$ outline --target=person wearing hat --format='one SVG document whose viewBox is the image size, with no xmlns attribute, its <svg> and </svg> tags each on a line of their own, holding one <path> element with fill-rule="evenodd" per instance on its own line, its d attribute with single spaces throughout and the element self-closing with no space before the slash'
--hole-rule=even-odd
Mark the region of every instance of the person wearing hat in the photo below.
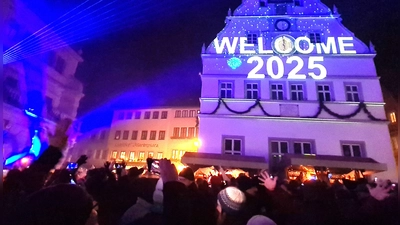
<svg viewBox="0 0 400 225">
<path fill-rule="evenodd" d="M 194 182 L 195 180 L 194 173 L 192 169 L 190 167 L 186 167 L 179 173 L 178 177 L 178 181 L 182 183 L 187 187 L 191 187 L 193 185 L 195 186 Z"/>
<path fill-rule="evenodd" d="M 222 190 L 218 193 L 217 200 L 217 208 L 218 214 L 217 225 L 223 225 L 227 224 L 231 225 L 238 224 L 244 224 L 247 222 L 241 213 L 246 203 L 246 196 L 242 191 L 235 187 L 230 186 Z"/>
</svg>

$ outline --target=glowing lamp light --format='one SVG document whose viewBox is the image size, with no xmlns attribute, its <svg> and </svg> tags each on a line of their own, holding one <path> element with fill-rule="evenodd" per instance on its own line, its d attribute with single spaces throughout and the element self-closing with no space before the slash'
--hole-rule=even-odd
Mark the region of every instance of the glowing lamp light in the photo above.
<svg viewBox="0 0 400 225">
<path fill-rule="evenodd" d="M 228 66 L 234 70 L 241 66 L 242 64 L 241 60 L 240 59 L 236 57 L 234 57 L 230 58 L 227 62 Z"/>
<path fill-rule="evenodd" d="M 27 157 L 23 157 L 21 160 L 21 164 L 25 165 L 30 163 L 31 162 L 31 158 Z"/>
<path fill-rule="evenodd" d="M 194 146 L 198 148 L 199 147 L 201 146 L 201 141 L 202 140 L 199 139 L 195 140 L 193 144 L 194 144 Z"/>
</svg>

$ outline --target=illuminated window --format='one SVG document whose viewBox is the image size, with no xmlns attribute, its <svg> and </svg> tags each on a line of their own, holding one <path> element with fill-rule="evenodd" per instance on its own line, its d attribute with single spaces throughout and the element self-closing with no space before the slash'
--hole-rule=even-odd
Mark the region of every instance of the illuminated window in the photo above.
<svg viewBox="0 0 400 225">
<path fill-rule="evenodd" d="M 125 159 L 126 155 L 126 152 L 125 151 L 121 151 L 120 155 L 120 159 Z"/>
<path fill-rule="evenodd" d="M 177 159 L 179 152 L 178 154 L 178 150 L 172 150 L 172 154 L 171 159 Z"/>
<path fill-rule="evenodd" d="M 130 151 L 129 157 L 129 161 L 134 161 L 135 157 L 135 152 L 134 151 Z"/>
<path fill-rule="evenodd" d="M 179 152 L 179 159 L 183 158 L 182 157 L 185 153 L 186 152 L 182 150 L 180 151 Z"/>
<path fill-rule="evenodd" d="M 182 117 L 184 117 L 184 118 L 188 117 L 188 110 L 182 110 Z"/>
<path fill-rule="evenodd" d="M 141 140 L 146 140 L 147 138 L 148 131 L 142 131 L 141 134 Z"/>
<path fill-rule="evenodd" d="M 136 130 L 134 130 L 132 131 L 131 140 L 137 140 L 138 135 L 138 131 Z"/>
<path fill-rule="evenodd" d="M 257 45 L 258 43 L 258 34 L 253 33 L 249 33 L 248 35 L 247 33 L 247 42 L 248 44 L 252 44 Z"/>
<path fill-rule="evenodd" d="M 145 153 L 146 152 L 143 151 L 139 152 L 139 160 L 142 161 L 143 161 L 145 157 Z"/>
<path fill-rule="evenodd" d="M 157 139 L 161 140 L 165 140 L 165 131 L 159 131 L 159 138 Z"/>
<path fill-rule="evenodd" d="M 271 99 L 274 100 L 284 100 L 284 91 L 283 84 L 271 84 Z"/>
<path fill-rule="evenodd" d="M 315 44 L 316 43 L 321 43 L 321 34 L 319 33 L 309 33 L 309 38 L 311 43 Z"/>
<path fill-rule="evenodd" d="M 309 142 L 294 142 L 294 153 L 297 154 L 312 154 L 311 145 L 311 143 Z"/>
<path fill-rule="evenodd" d="M 175 138 L 179 137 L 179 133 L 180 129 L 179 127 L 174 127 L 173 133 L 173 137 Z"/>
<path fill-rule="evenodd" d="M 178 137 L 182 138 L 186 138 L 187 136 L 187 127 L 181 127 L 180 132 L 180 136 Z"/>
<path fill-rule="evenodd" d="M 176 110 L 175 113 L 175 118 L 180 118 L 181 116 L 181 110 Z"/>
<path fill-rule="evenodd" d="M 161 119 L 167 119 L 168 111 L 162 111 L 161 114 Z"/>
<path fill-rule="evenodd" d="M 130 120 L 128 119 L 132 119 L 133 113 L 131 112 L 127 112 L 125 118 L 125 119 Z"/>
<path fill-rule="evenodd" d="M 123 135 L 122 139 L 124 140 L 128 140 L 129 136 L 129 131 L 125 130 L 124 132 L 123 130 Z"/>
<path fill-rule="evenodd" d="M 245 89 L 246 93 L 246 98 L 249 99 L 258 99 L 259 97 L 259 84 L 257 83 L 247 83 L 245 84 L 246 90 Z"/>
<path fill-rule="evenodd" d="M 148 158 L 153 158 L 154 157 L 154 153 L 152 152 L 148 152 Z"/>
<path fill-rule="evenodd" d="M 220 82 L 220 96 L 218 97 L 223 98 L 233 98 L 233 82 Z"/>
<path fill-rule="evenodd" d="M 163 157 L 163 153 L 162 152 L 158 152 L 157 155 L 157 159 L 162 159 Z"/>
<path fill-rule="evenodd" d="M 197 115 L 196 110 L 190 110 L 189 113 L 189 117 L 196 117 Z"/>
<path fill-rule="evenodd" d="M 291 96 L 291 100 L 300 101 L 304 100 L 304 89 L 302 84 L 291 84 L 290 87 Z"/>
<path fill-rule="evenodd" d="M 119 130 L 118 129 L 115 133 L 114 139 L 117 140 L 119 140 L 121 137 L 121 131 Z"/>
<path fill-rule="evenodd" d="M 318 84 L 317 87 L 317 91 L 319 100 L 326 101 L 332 101 L 331 94 L 331 89 L 330 85 L 326 84 Z"/>
<path fill-rule="evenodd" d="M 394 112 L 392 112 L 388 115 L 390 115 L 390 119 L 391 123 L 396 123 L 397 122 L 396 113 Z"/>
<path fill-rule="evenodd" d="M 141 113 L 142 112 L 138 111 L 136 112 L 135 113 L 135 119 L 140 119 L 141 115 Z"/>
<path fill-rule="evenodd" d="M 116 159 L 117 157 L 118 152 L 117 151 L 113 151 L 112 154 L 111 158 Z"/>
<path fill-rule="evenodd" d="M 146 111 L 144 115 L 144 119 L 150 119 L 151 112 L 150 111 Z"/>
<path fill-rule="evenodd" d="M 188 130 L 188 138 L 193 138 L 195 135 L 195 127 L 189 127 Z"/>
<path fill-rule="evenodd" d="M 275 165 L 277 163 L 281 161 L 283 155 L 289 152 L 289 145 L 288 141 L 271 141 L 270 146 L 271 159 L 271 163 Z"/>
<path fill-rule="evenodd" d="M 150 138 L 148 139 L 152 140 L 156 140 L 156 135 L 157 131 L 150 131 Z"/>
<path fill-rule="evenodd" d="M 347 85 L 345 86 L 346 96 L 346 101 L 354 102 L 358 102 L 360 101 L 359 94 L 358 86 L 356 85 Z"/>
<path fill-rule="evenodd" d="M 154 111 L 153 114 L 152 119 L 158 119 L 159 117 L 159 111 Z"/>
<path fill-rule="evenodd" d="M 362 151 L 361 144 L 348 144 L 344 143 L 346 144 L 342 144 L 342 147 L 343 155 L 349 157 L 362 157 Z"/>
<path fill-rule="evenodd" d="M 223 138 L 223 152 L 224 154 L 237 155 L 241 155 L 242 153 L 243 145 L 242 147 L 243 139 L 244 138 L 235 138 L 225 137 L 227 138 Z"/>
<path fill-rule="evenodd" d="M 124 112 L 119 112 L 118 115 L 117 119 L 119 120 L 123 120 L 124 118 Z"/>
</svg>

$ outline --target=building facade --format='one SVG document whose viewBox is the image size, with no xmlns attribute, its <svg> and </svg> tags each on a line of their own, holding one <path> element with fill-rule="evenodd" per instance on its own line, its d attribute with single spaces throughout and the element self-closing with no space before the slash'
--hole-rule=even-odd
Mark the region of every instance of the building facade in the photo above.
<svg viewBox="0 0 400 225">
<path fill-rule="evenodd" d="M 82 57 L 76 51 L 69 47 L 65 47 L 6 64 L 3 67 L 4 74 L 3 78 L 3 157 L 6 158 L 21 151 L 25 148 L 30 146 L 35 131 L 39 131 L 43 128 L 54 129 L 55 123 L 59 118 L 67 117 L 75 120 L 80 101 L 83 96 L 83 86 L 81 82 L 75 78 L 75 73 L 79 63 L 83 62 Z M 20 1 L 14 1 L 10 0 L 3 3 L 4 27 L 4 32 L 3 41 L 4 49 L 8 49 L 45 26 L 44 22 Z M 39 46 L 46 46 L 46 39 L 37 38 L 35 43 Z M 46 142 L 44 135 L 42 135 L 41 141 Z"/>
<path fill-rule="evenodd" d="M 389 121 L 389 130 L 392 146 L 393 151 L 393 155 L 394 155 L 397 167 L 398 169 L 398 101 L 392 96 L 390 92 L 383 88 L 383 96 L 386 104 L 385 105 L 385 109 L 388 121 Z"/>
<path fill-rule="evenodd" d="M 336 8 L 332 10 L 318 0 L 244 0 L 240 6 L 226 17 L 226 25 L 209 46 L 203 48 L 202 57 L 203 64 L 200 115 L 199 113 L 200 129 L 199 137 L 203 142 L 198 152 L 208 157 L 225 155 L 257 157 L 265 158 L 270 168 L 278 164 L 285 158 L 289 158 L 289 165 L 324 167 L 342 174 L 354 170 L 361 170 L 364 174 L 397 181 L 396 167 L 392 152 L 381 88 L 373 60 L 376 53 L 372 45 L 368 47 L 343 25 Z"/>
<path fill-rule="evenodd" d="M 185 152 L 196 152 L 200 143 L 197 138 L 198 134 L 198 120 L 197 116 L 199 107 L 182 107 L 178 108 L 158 108 L 134 110 L 115 110 L 110 130 L 110 134 L 108 138 L 108 148 L 109 152 L 108 159 L 113 160 L 125 160 L 130 165 L 139 164 L 143 164 L 148 157 L 156 159 L 167 158 L 173 161 L 179 161 Z"/>
</svg>

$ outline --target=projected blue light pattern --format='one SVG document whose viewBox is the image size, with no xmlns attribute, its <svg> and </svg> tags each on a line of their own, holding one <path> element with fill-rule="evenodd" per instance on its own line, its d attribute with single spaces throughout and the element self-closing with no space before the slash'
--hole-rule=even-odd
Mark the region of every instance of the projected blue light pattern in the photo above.
<svg viewBox="0 0 400 225">
<path fill-rule="evenodd" d="M 242 65 L 242 63 L 240 59 L 236 57 L 234 57 L 230 58 L 227 62 L 228 66 L 235 70 L 236 69 Z"/>
<path fill-rule="evenodd" d="M 191 4 L 191 1 L 161 1 L 155 4 L 150 1 L 139 1 L 127 0 L 123 1 L 87 0 L 52 22 L 28 37 L 6 50 L 3 55 L 3 64 L 7 64 L 16 61 L 36 55 L 47 52 L 51 50 L 64 47 L 80 42 L 108 33 L 114 32 L 128 27 L 137 26 L 157 17 L 155 15 L 164 15 L 170 12 L 176 12 L 183 8 L 183 4 Z"/>
</svg>

